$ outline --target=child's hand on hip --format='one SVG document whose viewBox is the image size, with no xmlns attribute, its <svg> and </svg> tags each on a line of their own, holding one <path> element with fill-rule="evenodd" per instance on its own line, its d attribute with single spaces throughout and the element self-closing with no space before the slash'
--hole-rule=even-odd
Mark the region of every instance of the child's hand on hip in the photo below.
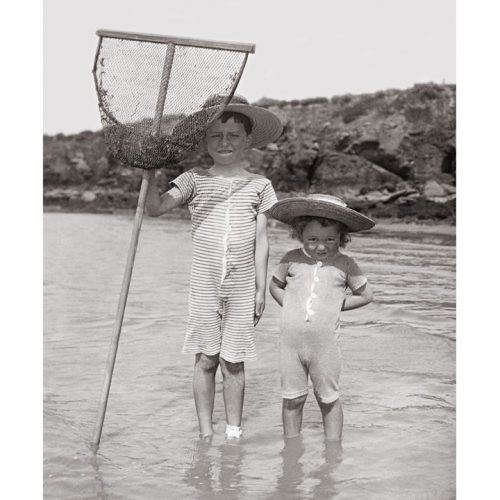
<svg viewBox="0 0 500 500">
<path fill-rule="evenodd" d="M 254 326 L 256 326 L 258 323 L 263 313 L 265 306 L 265 291 L 256 291 L 255 300 Z"/>
</svg>

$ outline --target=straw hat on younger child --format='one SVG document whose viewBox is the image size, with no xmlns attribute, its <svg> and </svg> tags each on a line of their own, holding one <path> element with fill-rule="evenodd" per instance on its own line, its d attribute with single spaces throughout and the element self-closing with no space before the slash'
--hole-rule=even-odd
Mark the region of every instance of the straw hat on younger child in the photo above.
<svg viewBox="0 0 500 500">
<path fill-rule="evenodd" d="M 351 233 L 370 229 L 375 225 L 374 221 L 358 212 L 348 207 L 346 203 L 341 199 L 335 196 L 322 194 L 314 194 L 309 196 L 288 198 L 279 201 L 269 210 L 272 217 L 285 223 L 290 224 L 294 219 L 304 216 L 321 217 L 337 221 L 343 223 Z"/>
</svg>

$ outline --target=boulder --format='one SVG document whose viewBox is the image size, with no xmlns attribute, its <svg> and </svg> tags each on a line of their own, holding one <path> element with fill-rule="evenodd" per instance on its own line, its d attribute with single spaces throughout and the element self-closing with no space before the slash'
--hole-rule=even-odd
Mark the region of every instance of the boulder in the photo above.
<svg viewBox="0 0 500 500">
<path fill-rule="evenodd" d="M 445 189 L 437 182 L 434 180 L 428 180 L 425 184 L 423 188 L 422 193 L 426 198 L 435 198 L 444 197 L 447 193 Z"/>
<path fill-rule="evenodd" d="M 456 187 L 445 183 L 441 183 L 442 188 L 444 189 L 447 194 L 455 194 L 456 192 Z"/>
<path fill-rule="evenodd" d="M 81 198 L 84 202 L 89 203 L 93 202 L 96 200 L 97 196 L 95 192 L 91 191 L 85 191 L 81 194 Z"/>
<path fill-rule="evenodd" d="M 78 151 L 69 159 L 78 173 L 86 173 L 91 171 L 91 170 L 85 159 L 85 156 L 83 152 L 79 151 Z"/>
</svg>

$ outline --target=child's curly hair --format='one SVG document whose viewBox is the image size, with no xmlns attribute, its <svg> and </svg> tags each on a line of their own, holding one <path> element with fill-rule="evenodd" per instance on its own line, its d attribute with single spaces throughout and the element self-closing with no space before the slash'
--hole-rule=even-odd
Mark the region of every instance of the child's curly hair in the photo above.
<svg viewBox="0 0 500 500">
<path fill-rule="evenodd" d="M 290 224 L 290 229 L 291 237 L 302 242 L 303 231 L 307 224 L 312 221 L 316 221 L 324 227 L 327 227 L 331 225 L 336 225 L 339 227 L 340 235 L 340 247 L 345 247 L 351 239 L 348 229 L 343 223 L 328 218 L 309 216 L 301 216 L 292 220 Z"/>
</svg>

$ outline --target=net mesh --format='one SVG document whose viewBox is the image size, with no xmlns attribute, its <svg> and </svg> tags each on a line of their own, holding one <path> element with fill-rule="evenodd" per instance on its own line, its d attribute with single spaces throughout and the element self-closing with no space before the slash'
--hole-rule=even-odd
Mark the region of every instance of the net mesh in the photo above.
<svg viewBox="0 0 500 500">
<path fill-rule="evenodd" d="M 118 160 L 127 165 L 144 169 L 159 168 L 180 161 L 190 151 L 197 147 L 204 137 L 204 132 L 209 123 L 221 113 L 237 85 L 248 53 L 241 51 L 209 48 L 102 37 L 96 57 L 94 72 L 99 107 L 106 143 L 110 151 Z"/>
</svg>

